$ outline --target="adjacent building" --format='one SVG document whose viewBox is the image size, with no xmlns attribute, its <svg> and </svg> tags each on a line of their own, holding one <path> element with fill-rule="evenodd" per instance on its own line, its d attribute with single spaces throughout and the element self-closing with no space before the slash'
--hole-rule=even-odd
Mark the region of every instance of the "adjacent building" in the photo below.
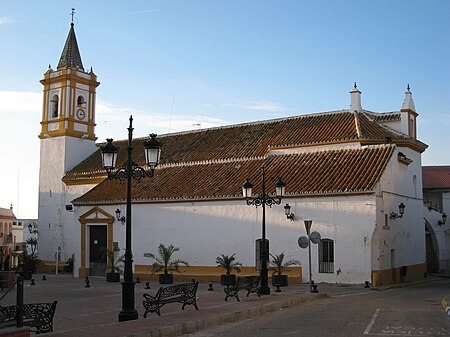
<svg viewBox="0 0 450 337">
<path fill-rule="evenodd" d="M 424 204 L 426 208 L 424 212 L 424 216 L 426 227 L 427 261 L 429 261 L 427 271 L 431 273 L 441 272 L 448 276 L 450 265 L 450 229 L 446 214 L 450 214 L 450 166 L 422 166 L 423 184 L 423 194 Z"/>
</svg>

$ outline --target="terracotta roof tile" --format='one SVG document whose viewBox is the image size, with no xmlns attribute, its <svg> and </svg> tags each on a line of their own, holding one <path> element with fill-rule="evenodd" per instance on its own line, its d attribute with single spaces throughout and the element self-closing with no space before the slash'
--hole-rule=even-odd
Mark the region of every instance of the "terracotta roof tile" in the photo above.
<svg viewBox="0 0 450 337">
<path fill-rule="evenodd" d="M 222 162 L 201 163 L 186 165 L 168 165 L 156 168 L 154 177 L 149 179 L 145 178 L 139 181 L 133 181 L 133 202 L 156 201 L 182 201 L 186 200 L 232 198 L 241 197 L 241 185 L 248 178 L 254 183 L 254 193 L 261 193 L 260 178 L 260 168 L 264 164 L 266 168 L 267 185 L 269 190 L 273 188 L 270 181 L 282 176 L 286 184 L 286 195 L 320 194 L 351 193 L 372 191 L 378 182 L 385 167 L 394 150 L 394 145 L 379 145 L 353 149 L 347 149 L 312 152 L 297 154 L 270 156 L 266 158 L 260 158 Z M 74 200 L 75 204 L 96 203 L 123 202 L 126 198 L 126 183 L 115 180 L 105 180 L 86 194 Z"/>
<path fill-rule="evenodd" d="M 450 189 L 450 166 L 423 166 L 422 169 L 423 189 Z"/>
<path fill-rule="evenodd" d="M 157 138 L 163 143 L 161 158 L 161 164 L 191 163 L 201 161 L 224 160 L 235 160 L 241 158 L 247 158 L 264 157 L 270 148 L 297 147 L 343 143 L 357 141 L 363 144 L 381 144 L 392 141 L 406 141 L 425 147 L 423 143 L 408 138 L 370 119 L 365 112 L 359 113 L 355 116 L 353 112 L 344 110 L 333 112 L 299 116 L 273 120 L 265 121 L 194 131 L 162 135 Z M 66 183 L 74 183 L 106 176 L 101 166 L 101 160 L 100 149 L 65 175 L 63 179 Z M 133 140 L 134 156 L 134 161 L 140 165 L 144 165 L 144 155 L 142 149 L 146 138 L 137 138 Z M 119 160 L 118 167 L 126 160 L 126 139 L 114 143 L 120 147 L 118 156 Z"/>
</svg>

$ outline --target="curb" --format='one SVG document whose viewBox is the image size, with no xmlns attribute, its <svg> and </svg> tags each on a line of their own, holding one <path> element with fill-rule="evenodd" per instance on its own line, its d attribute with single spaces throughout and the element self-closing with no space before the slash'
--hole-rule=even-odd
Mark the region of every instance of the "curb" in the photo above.
<svg viewBox="0 0 450 337">
<path fill-rule="evenodd" d="M 394 284 L 385 286 L 385 290 L 392 289 L 402 288 L 412 286 L 424 284 L 434 283 L 443 281 L 446 279 L 436 278 L 431 278 L 422 280 L 416 281 L 414 281 L 402 283 Z"/>
<path fill-rule="evenodd" d="M 235 322 L 260 315 L 269 312 L 271 312 L 320 299 L 326 298 L 330 297 L 326 294 L 320 294 L 310 295 L 307 296 L 295 297 L 281 301 L 266 304 L 242 310 L 221 314 L 211 317 L 203 318 L 186 322 L 148 331 L 143 333 L 128 335 L 128 337 L 173 337 L 180 336 L 184 334 L 192 333 L 203 329 L 215 327 L 227 323 Z"/>
</svg>

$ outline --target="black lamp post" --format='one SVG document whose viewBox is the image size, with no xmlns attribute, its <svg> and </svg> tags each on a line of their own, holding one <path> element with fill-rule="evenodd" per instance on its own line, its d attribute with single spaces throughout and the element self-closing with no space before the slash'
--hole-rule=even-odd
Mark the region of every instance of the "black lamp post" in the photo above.
<svg viewBox="0 0 450 337">
<path fill-rule="evenodd" d="M 115 171 L 115 166 L 117 158 L 118 148 L 112 143 L 113 139 L 107 139 L 107 144 L 101 148 L 103 166 L 107 172 L 109 179 L 117 179 L 121 181 L 126 180 L 127 184 L 126 211 L 126 215 L 125 219 L 120 219 L 120 221 L 126 220 L 126 237 L 125 248 L 124 271 L 124 281 L 122 284 L 122 308 L 118 316 L 119 321 L 123 321 L 134 320 L 138 318 L 138 314 L 135 308 L 135 283 L 133 279 L 131 240 L 131 200 L 132 178 L 138 180 L 144 177 L 152 177 L 154 174 L 154 168 L 158 165 L 161 151 L 161 144 L 156 138 L 156 134 L 151 134 L 150 139 L 145 142 L 144 146 L 146 162 L 149 168 L 149 172 L 132 161 L 132 136 L 133 130 L 132 123 L 133 119 L 131 115 L 129 119 L 128 136 L 128 144 L 127 148 L 128 156 L 126 163 L 120 168 Z"/>
<path fill-rule="evenodd" d="M 262 220 L 262 232 L 261 255 L 261 262 L 260 277 L 261 281 L 260 294 L 270 294 L 270 288 L 268 285 L 268 272 L 267 263 L 269 255 L 269 247 L 268 242 L 266 242 L 265 205 L 270 207 L 274 204 L 278 205 L 281 203 L 281 199 L 285 191 L 285 183 L 279 178 L 275 185 L 276 189 L 276 197 L 274 198 L 267 194 L 265 188 L 265 169 L 262 165 L 262 193 L 252 199 L 252 190 L 253 186 L 248 179 L 242 184 L 243 195 L 248 205 L 262 206 L 263 213 Z"/>
</svg>

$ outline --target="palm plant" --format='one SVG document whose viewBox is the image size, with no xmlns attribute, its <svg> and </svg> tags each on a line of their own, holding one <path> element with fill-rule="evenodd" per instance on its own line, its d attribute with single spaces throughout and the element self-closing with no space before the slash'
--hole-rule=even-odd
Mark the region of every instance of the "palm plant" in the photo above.
<svg viewBox="0 0 450 337">
<path fill-rule="evenodd" d="M 122 271 L 122 264 L 124 261 L 124 255 L 119 255 L 120 250 L 119 247 L 115 246 L 113 250 L 108 250 L 106 251 L 107 259 L 109 263 L 109 266 L 110 272 L 115 273 L 121 273 Z"/>
<path fill-rule="evenodd" d="M 230 275 L 233 269 L 234 269 L 238 272 L 240 272 L 242 265 L 240 262 L 236 262 L 235 259 L 235 254 L 230 255 L 232 256 L 221 254 L 222 255 L 216 258 L 217 267 L 221 267 L 225 269 L 227 275 Z"/>
<path fill-rule="evenodd" d="M 290 260 L 284 261 L 285 256 L 283 251 L 282 253 L 274 255 L 270 254 L 272 258 L 270 262 L 270 268 L 272 271 L 274 276 L 275 275 L 281 276 L 285 269 L 290 266 L 295 265 L 300 265 L 300 262 L 297 260 Z"/>
<path fill-rule="evenodd" d="M 152 266 L 152 273 L 164 272 L 162 274 L 169 274 L 170 271 L 179 272 L 180 274 L 179 268 L 180 264 L 187 266 L 189 266 L 188 262 L 180 259 L 173 260 L 172 257 L 174 253 L 179 251 L 179 248 L 172 245 L 166 246 L 164 244 L 160 244 L 158 248 L 158 254 L 156 255 L 149 253 L 144 253 L 144 256 L 154 259 L 155 261 Z"/>
</svg>

